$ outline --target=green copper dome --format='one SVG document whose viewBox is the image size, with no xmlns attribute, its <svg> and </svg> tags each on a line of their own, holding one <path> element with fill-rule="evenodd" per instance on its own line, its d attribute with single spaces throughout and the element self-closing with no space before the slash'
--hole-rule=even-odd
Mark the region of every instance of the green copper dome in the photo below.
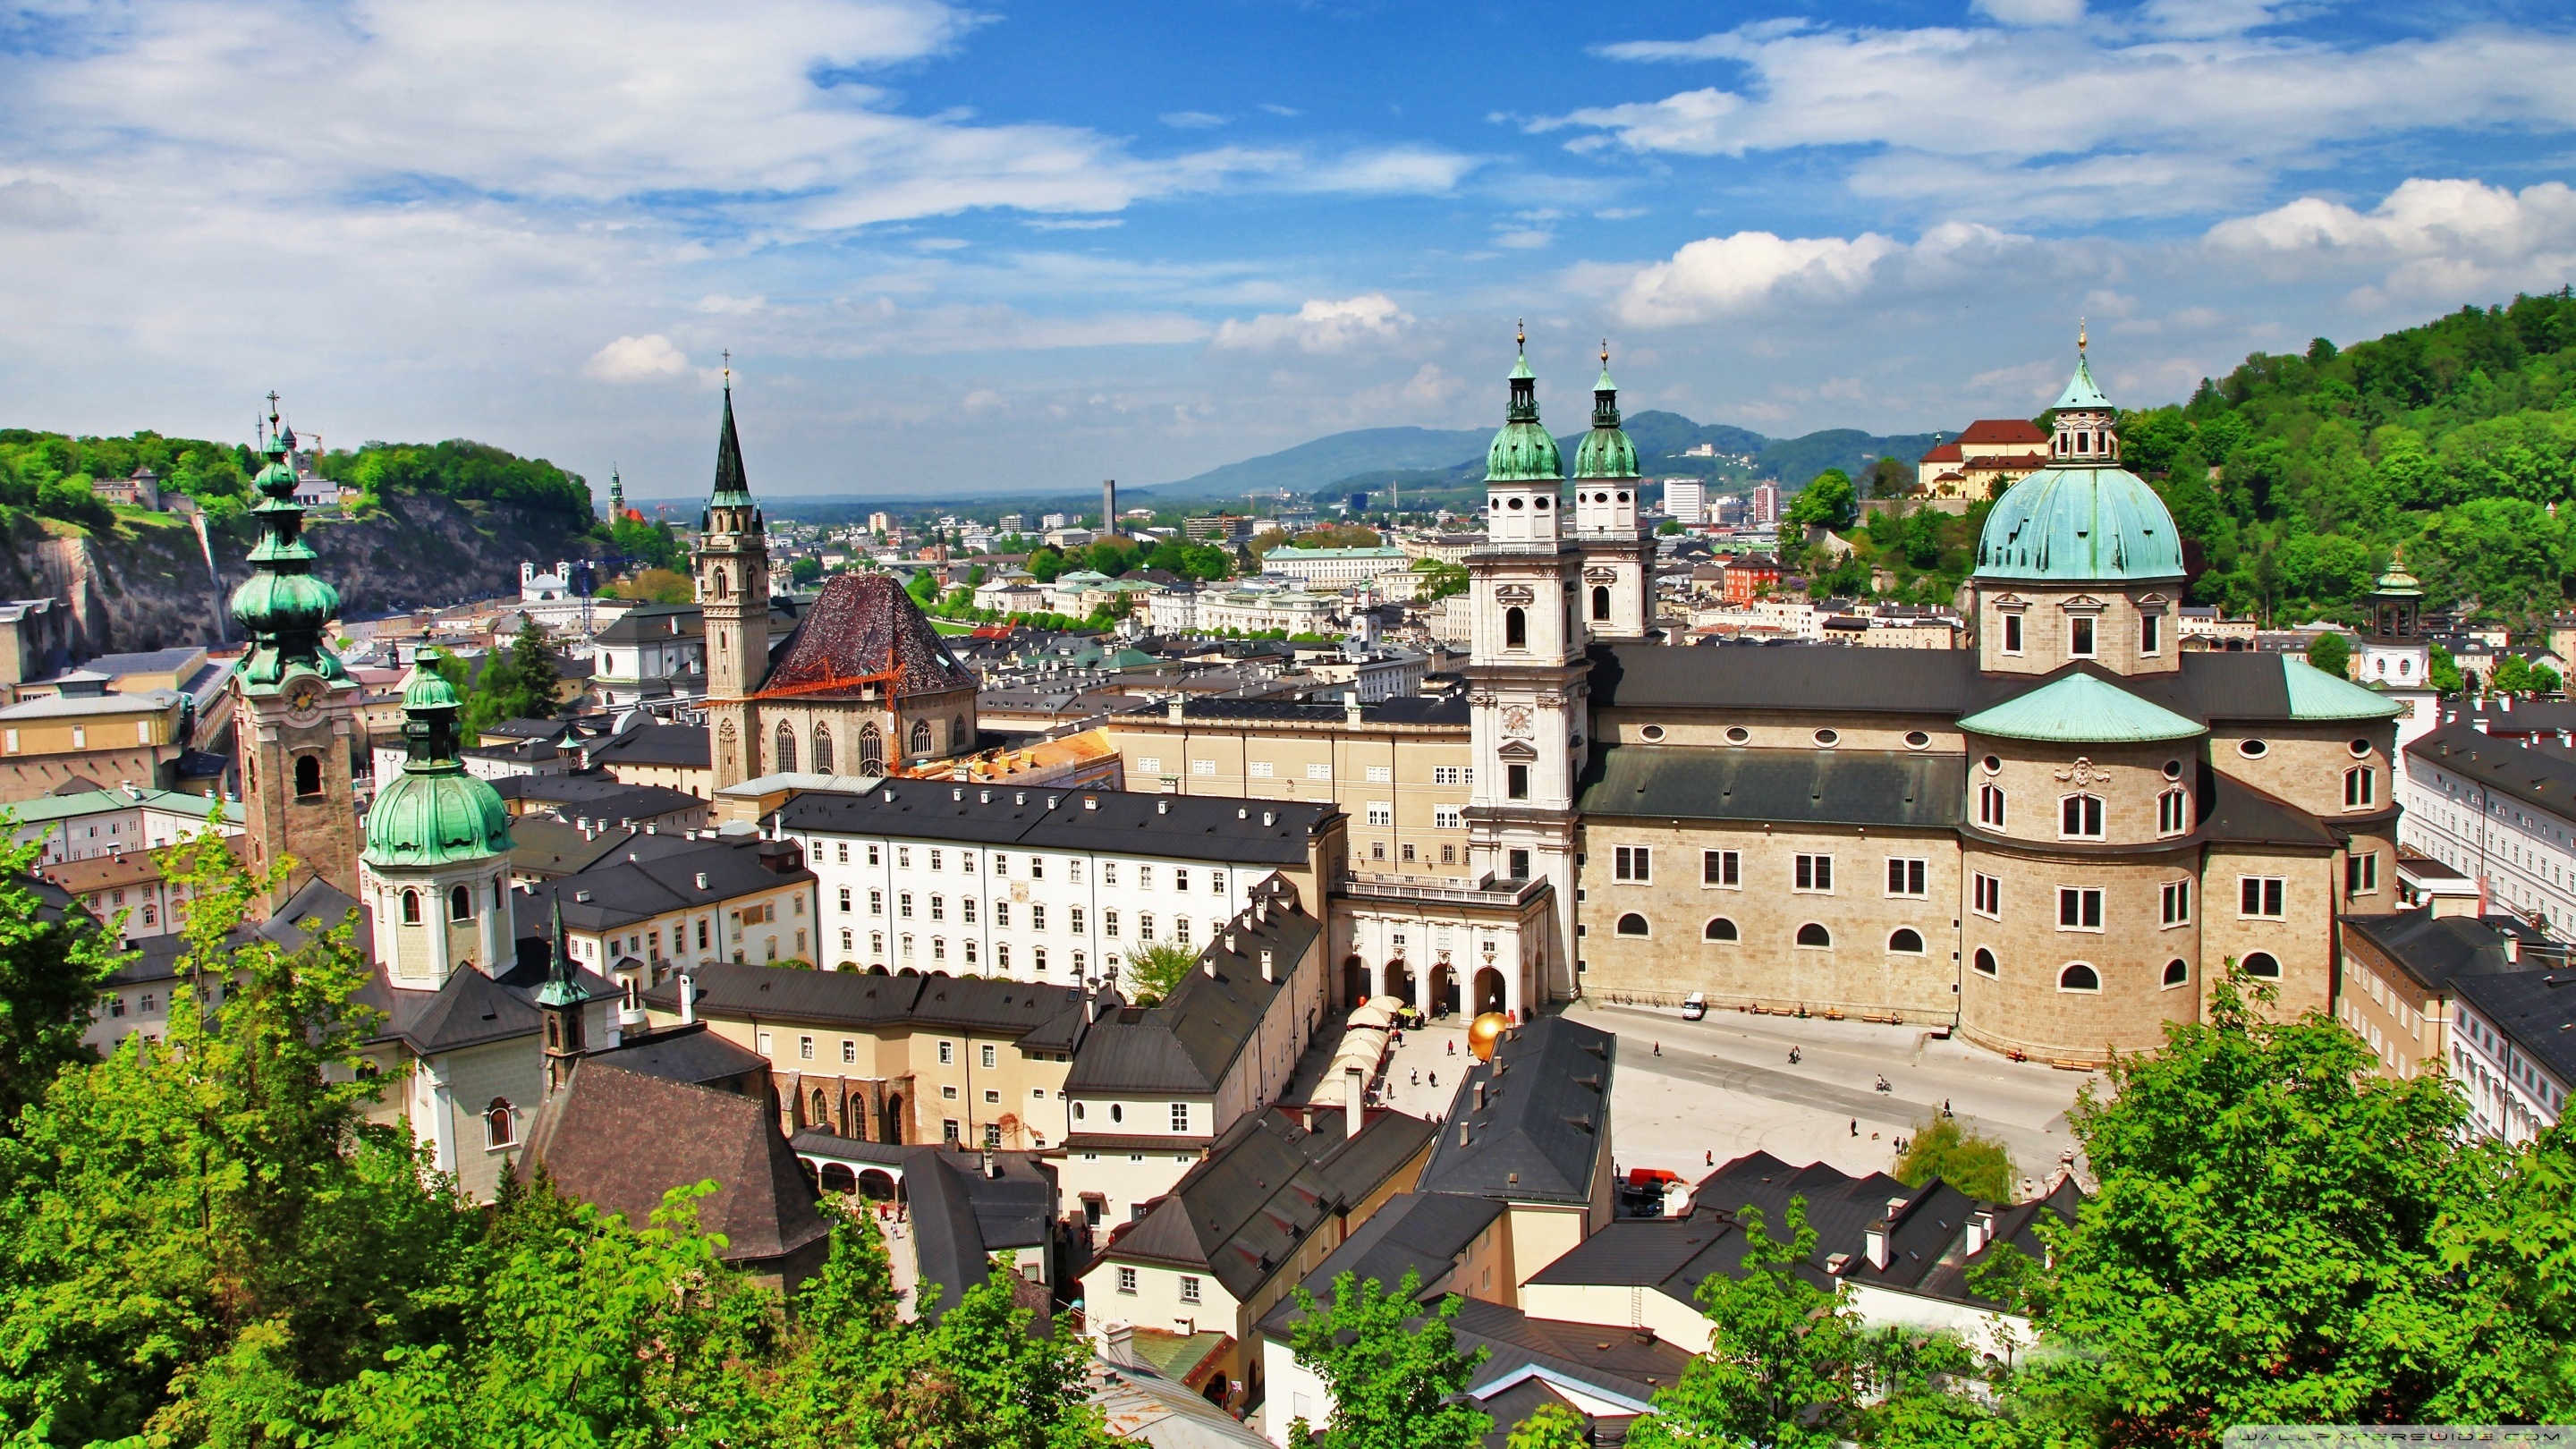
<svg viewBox="0 0 2576 1449">
<path fill-rule="evenodd" d="M 2050 468 L 2029 475 L 2008 490 L 1987 515 L 1979 545 L 1975 575 L 1978 579 L 2081 583 L 2179 579 L 2185 572 L 2178 533 L 2164 503 L 2143 480 L 2121 468 L 2107 467 Z"/>
<path fill-rule="evenodd" d="M 2089 364 L 2080 347 L 2078 367 L 2060 397 L 2053 405 L 2054 410 L 2111 410 L 2113 405 L 2094 380 L 2089 371 Z"/>
<path fill-rule="evenodd" d="M 272 393 L 268 435 L 262 446 L 268 461 L 254 482 L 261 499 L 251 510 L 264 532 L 247 556 L 255 572 L 230 595 L 229 612 L 248 638 L 249 648 L 239 674 L 245 689 L 262 694 L 276 690 L 290 673 L 309 672 L 334 681 L 348 678 L 338 659 L 322 642 L 324 628 L 339 611 L 341 600 L 335 588 L 311 572 L 316 555 L 300 535 L 305 511 L 294 499 L 297 479 L 290 460 L 296 439 L 291 430 L 280 425 Z"/>
<path fill-rule="evenodd" d="M 439 654 L 425 649 L 416 660 L 415 674 L 404 695 L 408 759 L 401 773 L 380 791 L 366 818 L 365 861 L 375 868 L 430 867 L 503 856 L 512 848 L 507 806 L 491 785 L 466 773 L 457 756 L 457 693 L 436 671 Z"/>
<path fill-rule="evenodd" d="M 2147 743 L 2190 739 L 2206 733 L 2206 727 L 2091 675 L 2077 671 L 1960 721 L 1961 730 L 1977 735 L 2055 743 Z"/>
<path fill-rule="evenodd" d="M 1616 387 L 1607 366 L 1607 353 L 1605 345 L 1602 370 L 1596 382 L 1592 427 L 1578 446 L 1574 476 L 1578 478 L 1635 479 L 1639 473 L 1634 445 L 1622 429 Z"/>
<path fill-rule="evenodd" d="M 1489 447 L 1487 482 L 1557 480 L 1564 476 L 1559 446 L 1541 425 L 1534 393 L 1534 377 L 1523 352 L 1510 375 L 1507 420 Z"/>
</svg>

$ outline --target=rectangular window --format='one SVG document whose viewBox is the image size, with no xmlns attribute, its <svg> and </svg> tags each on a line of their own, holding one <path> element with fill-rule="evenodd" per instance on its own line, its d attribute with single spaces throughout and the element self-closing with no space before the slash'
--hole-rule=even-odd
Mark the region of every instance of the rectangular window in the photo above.
<svg viewBox="0 0 2576 1449">
<path fill-rule="evenodd" d="M 954 1043 L 947 1041 L 940 1041 L 937 1045 L 938 1062 L 942 1065 L 953 1065 L 955 1060 L 955 1050 Z"/>
<path fill-rule="evenodd" d="M 935 872 L 941 871 L 943 867 L 943 852 L 939 849 L 933 848 L 928 853 L 928 870 Z"/>
<path fill-rule="evenodd" d="M 997 852 L 992 858 L 991 873 L 997 877 L 1007 877 L 1008 873 L 1007 854 Z"/>
<path fill-rule="evenodd" d="M 852 912 L 853 907 L 853 891 L 847 887 L 840 887 L 837 893 L 837 902 L 839 911 L 844 914 Z"/>
<path fill-rule="evenodd" d="M 2365 766 L 2346 770 L 2344 777 L 2344 804 L 2346 809 L 2362 809 L 2372 807 L 2375 799 L 2375 770 Z"/>
<path fill-rule="evenodd" d="M 2069 619 L 2069 652 L 2072 657 L 2086 658 L 2095 656 L 2095 619 L 2089 616 L 2076 616 Z"/>
<path fill-rule="evenodd" d="M 1273 763 L 1268 761 L 1252 761 L 1247 764 L 1247 773 L 1250 778 L 1264 779 L 1273 777 Z"/>
<path fill-rule="evenodd" d="M 998 928 L 1008 928 L 1010 924 L 1010 902 L 998 900 L 993 903 L 992 909 L 993 925 Z"/>
<path fill-rule="evenodd" d="M 1528 765 L 1515 763 L 1506 766 L 1506 794 L 1508 799 L 1523 800 L 1530 798 L 1530 769 Z"/>
<path fill-rule="evenodd" d="M 1043 880 L 1045 876 L 1045 861 L 1043 856 L 1033 854 L 1028 860 L 1028 872 L 1030 880 Z"/>
<path fill-rule="evenodd" d="M 1133 1295 L 1138 1291 L 1138 1269 L 1122 1265 L 1116 1268 L 1116 1288 L 1119 1293 Z"/>
<path fill-rule="evenodd" d="M 1179 1298 L 1183 1303 L 1197 1304 L 1202 1301 L 1200 1275 L 1179 1275 Z"/>
<path fill-rule="evenodd" d="M 869 843 L 866 848 L 866 864 L 873 867 L 881 865 L 880 845 L 874 843 Z"/>
<path fill-rule="evenodd" d="M 1451 766 L 1434 766 L 1432 773 L 1434 786 L 1456 786 L 1471 785 L 1473 772 L 1471 767 Z"/>
<path fill-rule="evenodd" d="M 954 1119 L 944 1119 L 943 1124 L 943 1142 L 952 1148 L 960 1143 L 960 1123 Z"/>
<path fill-rule="evenodd" d="M 2102 930 L 2102 910 L 2103 892 L 2098 888 L 2060 887 L 2059 892 L 2059 929 Z"/>
<path fill-rule="evenodd" d="M 1816 854 L 1800 854 L 1795 857 L 1794 873 L 1795 889 L 1801 892 L 1830 893 L 1833 887 L 1832 880 L 1833 859 L 1830 855 Z"/>
<path fill-rule="evenodd" d="M 1512 849 L 1507 852 L 1508 878 L 1514 880 L 1528 880 L 1531 874 L 1532 856 L 1528 849 Z"/>
<path fill-rule="evenodd" d="M 1140 864 L 1137 868 L 1137 882 L 1139 890 L 1151 890 L 1153 886 L 1153 867 L 1149 864 Z"/>
<path fill-rule="evenodd" d="M 1331 766 L 1327 763 L 1309 763 L 1304 768 L 1305 778 L 1312 781 L 1329 781 L 1332 777 Z"/>
<path fill-rule="evenodd" d="M 982 1044 L 979 1048 L 979 1057 L 980 1065 L 987 1070 L 997 1067 L 997 1047 L 992 1044 Z"/>
<path fill-rule="evenodd" d="M 1740 887 L 1740 853 L 1732 850 L 1703 850 L 1703 884 L 1707 886 Z"/>
<path fill-rule="evenodd" d="M 837 863 L 848 863 L 850 859 L 848 842 L 840 842 L 837 846 Z"/>
<path fill-rule="evenodd" d="M 1186 893 L 1190 888 L 1190 878 L 1189 871 L 1185 868 L 1176 868 L 1173 873 L 1173 889 L 1177 892 Z"/>
<path fill-rule="evenodd" d="M 2188 827 L 2187 793 L 2179 789 L 2162 792 L 2158 798 L 2158 830 L 2160 835 L 2182 834 Z"/>
<path fill-rule="evenodd" d="M 1918 858 L 1889 858 L 1887 862 L 1887 892 L 1890 896 L 1923 897 L 1927 895 L 1928 860 Z"/>
<path fill-rule="evenodd" d="M 1433 824 L 1436 829 L 1463 829 L 1463 814 L 1460 807 L 1450 806 L 1435 806 Z M 1454 848 L 1443 846 L 1444 852 Z"/>
<path fill-rule="evenodd" d="M 880 931 L 870 931 L 870 952 L 872 956 L 882 957 L 884 953 L 884 934 Z"/>
<path fill-rule="evenodd" d="M 972 896 L 961 899 L 961 920 L 967 924 L 975 924 L 977 919 L 977 902 Z"/>
<path fill-rule="evenodd" d="M 1137 762 L 1138 771 L 1142 774 L 1152 775 L 1161 773 L 1161 758 L 1154 756 L 1139 756 Z"/>
<path fill-rule="evenodd" d="M 1170 1108 L 1171 1130 L 1177 1133 L 1187 1133 L 1190 1129 L 1190 1109 L 1187 1103 L 1171 1103 Z"/>
<path fill-rule="evenodd" d="M 1980 786 L 1978 796 L 1978 820 L 1981 825 L 1998 830 L 2004 829 L 2006 818 L 2006 793 L 2000 786 L 1989 783 Z"/>
<path fill-rule="evenodd" d="M 2024 653 L 2023 616 L 2017 612 L 2008 612 L 2001 615 L 2002 633 L 2002 652 L 2009 655 L 2018 655 Z"/>
<path fill-rule="evenodd" d="M 2284 877 L 2240 877 L 2240 915 L 2249 918 L 2278 919 L 2284 916 Z"/>
<path fill-rule="evenodd" d="M 1212 776 L 1216 774 L 1216 761 L 1209 759 L 1192 759 L 1190 763 L 1190 773 L 1195 776 Z"/>
<path fill-rule="evenodd" d="M 1108 938 L 1117 938 L 1120 934 L 1120 925 L 1119 912 L 1113 908 L 1102 912 L 1102 934 Z"/>
<path fill-rule="evenodd" d="M 932 951 L 932 960 L 937 961 L 946 961 L 946 945 L 945 938 L 940 936 L 934 936 L 931 941 Z"/>
<path fill-rule="evenodd" d="M 2191 881 L 2178 880 L 2163 884 L 2160 893 L 2160 925 L 2167 926 L 2187 924 L 2191 918 Z"/>
<path fill-rule="evenodd" d="M 1030 929 L 1043 932 L 1046 928 L 1046 907 L 1041 903 L 1030 903 Z"/>
<path fill-rule="evenodd" d="M 896 867 L 904 869 L 909 869 L 911 865 L 910 855 L 908 846 L 897 847 L 896 856 Z"/>
<path fill-rule="evenodd" d="M 2104 803 L 2102 797 L 2084 794 L 2061 797 L 2061 837 L 2097 839 L 2104 836 Z"/>
<path fill-rule="evenodd" d="M 1650 880 L 1651 847 L 1618 846 L 1614 852 L 1614 879 L 1619 882 L 1646 883 Z"/>
<path fill-rule="evenodd" d="M 1072 883 L 1081 883 L 1083 879 L 1083 859 L 1079 857 L 1072 857 L 1066 863 L 1067 880 Z"/>
<path fill-rule="evenodd" d="M 929 897 L 929 919 L 936 921 L 944 921 L 946 917 L 944 895 L 934 894 Z"/>
<path fill-rule="evenodd" d="M 1977 914 L 1990 918 L 2000 918 L 2000 878 L 1980 872 L 1974 874 L 1972 880 L 1972 910 Z"/>
<path fill-rule="evenodd" d="M 1366 767 L 1365 778 L 1368 783 L 1392 783 L 1392 766 L 1373 765 Z"/>
<path fill-rule="evenodd" d="M 1069 921 L 1070 929 L 1073 934 L 1080 935 L 1085 932 L 1085 908 L 1078 906 L 1069 908 Z"/>
<path fill-rule="evenodd" d="M 908 921 L 912 919 L 912 892 L 906 891 L 894 897 L 894 913 Z"/>
<path fill-rule="evenodd" d="M 2141 614 L 2139 624 L 2139 651 L 2142 656 L 2154 656 L 2160 653 L 2161 635 L 2161 614 L 2149 612 Z"/>
<path fill-rule="evenodd" d="M 798 1039 L 798 1055 L 800 1060 L 812 1060 L 814 1055 L 814 1038 L 809 1035 L 800 1035 Z"/>
<path fill-rule="evenodd" d="M 1391 827 L 1393 823 L 1392 801 L 1369 801 L 1366 805 L 1366 819 L 1369 826 L 1382 828 Z"/>
<path fill-rule="evenodd" d="M 907 960 L 911 959 L 915 953 L 915 937 L 910 933 L 903 933 L 900 937 L 900 951 L 903 958 Z"/>
<path fill-rule="evenodd" d="M 2375 852 L 2349 856 L 2345 863 L 2346 891 L 2348 895 L 2372 894 L 2377 890 L 2378 856 Z"/>
</svg>

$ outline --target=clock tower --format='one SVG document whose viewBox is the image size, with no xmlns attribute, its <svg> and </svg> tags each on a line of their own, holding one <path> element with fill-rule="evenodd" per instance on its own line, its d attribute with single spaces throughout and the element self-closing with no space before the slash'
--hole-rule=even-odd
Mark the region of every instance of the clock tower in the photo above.
<svg viewBox="0 0 2576 1449">
<path fill-rule="evenodd" d="M 1476 1012 L 1499 1008 L 1526 1015 L 1540 1003 L 1573 995 L 1574 789 L 1584 745 L 1585 636 L 1576 593 L 1581 554 L 1563 527 L 1563 468 L 1557 444 L 1541 424 L 1524 336 L 1509 382 L 1507 420 L 1489 448 L 1487 540 L 1469 553 L 1473 641 L 1467 670 L 1475 776 L 1466 816 L 1476 871 L 1498 883 L 1544 881 L 1553 889 L 1553 921 L 1526 949 L 1518 980 L 1505 982 L 1505 1000 L 1469 1003 Z"/>
<path fill-rule="evenodd" d="M 280 423 L 274 392 L 262 449 L 267 461 L 254 483 L 261 500 L 252 508 L 264 535 L 248 556 L 254 572 L 232 595 L 229 610 L 250 644 L 231 682 L 233 721 L 244 810 L 246 865 L 259 872 L 291 858 L 294 867 L 262 903 L 273 912 L 308 881 L 318 878 L 354 899 L 359 895 L 359 846 L 351 763 L 356 744 L 359 689 L 322 639 L 340 607 L 338 592 L 311 571 L 316 554 L 301 536 L 304 511 L 295 501 L 294 434 Z"/>
<path fill-rule="evenodd" d="M 761 763 L 757 709 L 752 697 L 765 678 L 768 666 L 769 566 L 762 513 L 748 490 L 727 378 L 713 490 L 701 522 L 700 545 L 695 557 L 697 592 L 702 613 L 713 785 L 717 790 L 770 772 Z"/>
</svg>

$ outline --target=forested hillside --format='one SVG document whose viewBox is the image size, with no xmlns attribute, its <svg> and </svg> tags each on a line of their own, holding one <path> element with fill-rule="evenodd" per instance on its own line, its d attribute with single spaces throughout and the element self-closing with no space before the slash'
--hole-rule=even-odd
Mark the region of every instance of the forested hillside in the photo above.
<svg viewBox="0 0 2576 1449">
<path fill-rule="evenodd" d="M 2206 380 L 2187 403 L 2127 414 L 2121 425 L 2126 462 L 2158 485 L 2186 538 L 2197 544 L 2208 566 L 2193 586 L 2194 599 L 2284 620 L 2357 619 L 2356 601 L 2398 548 L 2437 604 L 2520 625 L 2558 609 L 2576 569 L 2576 535 L 2565 507 L 2576 500 L 2576 298 L 2564 290 L 2485 309 L 2469 307 L 2435 322 L 2341 349 L 2320 338 L 2302 355 L 2253 355 L 2223 379 Z"/>
</svg>

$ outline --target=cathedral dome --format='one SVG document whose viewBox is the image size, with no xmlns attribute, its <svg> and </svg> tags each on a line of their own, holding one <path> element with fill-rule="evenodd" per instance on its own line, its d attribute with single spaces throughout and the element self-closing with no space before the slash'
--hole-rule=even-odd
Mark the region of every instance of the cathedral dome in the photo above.
<svg viewBox="0 0 2576 1449">
<path fill-rule="evenodd" d="M 1974 575 L 1981 579 L 2082 583 L 2177 579 L 2185 573 L 2178 532 L 2164 503 L 2141 478 L 2115 466 L 2041 469 L 2016 483 L 1995 504 L 1984 522 Z"/>
<path fill-rule="evenodd" d="M 432 867 L 506 855 L 512 846 L 507 805 L 491 785 L 466 773 L 456 756 L 456 715 L 460 702 L 452 686 L 436 672 L 437 652 L 425 650 L 416 662 L 415 675 L 403 694 L 410 756 L 401 773 L 381 790 L 366 816 L 365 860 L 371 867 Z"/>
<path fill-rule="evenodd" d="M 1608 370 L 1606 343 L 1602 370 L 1596 382 L 1592 427 L 1578 445 L 1574 475 L 1578 479 L 1635 479 L 1638 475 L 1637 454 L 1633 443 L 1624 432 L 1616 400 L 1617 388 Z"/>
<path fill-rule="evenodd" d="M 1534 376 L 1523 353 L 1510 374 L 1510 395 L 1506 421 L 1489 446 L 1487 481 L 1526 481 L 1562 479 L 1563 467 L 1558 445 L 1541 424 L 1534 395 Z"/>
</svg>

